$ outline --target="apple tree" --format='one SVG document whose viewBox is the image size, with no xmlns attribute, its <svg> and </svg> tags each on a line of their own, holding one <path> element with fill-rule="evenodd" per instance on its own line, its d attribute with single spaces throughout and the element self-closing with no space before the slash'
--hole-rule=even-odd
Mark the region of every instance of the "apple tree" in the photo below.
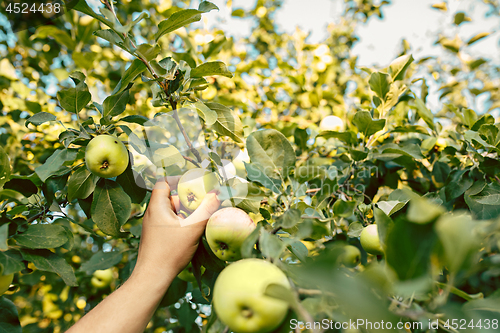
<svg viewBox="0 0 500 333">
<path fill-rule="evenodd" d="M 5 25 L 1 27 L 0 94 L 1 118 L 0 149 L 0 293 L 0 329 L 9 332 L 63 332 L 128 279 L 136 262 L 141 225 L 155 179 L 167 175 L 182 175 L 200 167 L 216 175 L 223 207 L 239 207 L 256 223 L 237 250 L 243 259 L 257 258 L 272 263 L 272 276 L 286 276 L 286 283 L 269 283 L 261 296 L 285 304 L 286 317 L 274 332 L 305 331 L 347 331 L 342 323 L 360 320 L 390 325 L 402 332 L 457 332 L 464 329 L 485 333 L 498 330 L 500 271 L 500 144 L 498 64 L 475 55 L 472 48 L 492 32 L 485 31 L 465 39 L 442 32 L 436 43 L 442 47 L 441 56 L 413 59 L 411 41 L 403 41 L 400 54 L 385 68 L 361 68 L 351 50 L 357 40 L 356 27 L 377 16 L 382 18 L 387 1 L 345 0 L 339 21 L 327 27 L 328 37 L 320 43 L 309 43 L 306 32 L 281 33 L 273 20 L 283 3 L 276 0 L 257 0 L 252 10 L 237 9 L 227 0 L 225 9 L 234 17 L 255 22 L 251 35 L 236 40 L 223 30 L 202 25 L 206 13 L 223 9 L 206 0 L 194 7 L 190 1 L 104 1 L 98 6 L 80 0 L 64 15 L 45 25 L 14 33 Z M 212 305 L 219 274 L 227 267 L 242 267 L 219 258 L 204 235 L 190 265 L 175 279 L 145 331 L 150 332 L 228 332 L 233 328 L 229 317 Z M 124 144 L 128 152 L 113 151 L 102 161 L 104 148 L 90 149 L 92 140 L 109 136 Z M 455 31 L 470 18 L 463 12 L 451 13 L 444 2 L 433 7 L 452 20 Z M 319 125 L 326 116 L 336 116 L 343 122 L 335 128 Z M 113 168 L 114 162 L 125 166 L 112 174 L 102 173 L 102 166 Z M 327 318 L 329 328 L 311 325 Z M 379 330 L 361 325 L 359 333 Z M 477 3 L 498 10 L 494 2 Z M 97 159 L 97 170 L 90 165 Z"/>
</svg>

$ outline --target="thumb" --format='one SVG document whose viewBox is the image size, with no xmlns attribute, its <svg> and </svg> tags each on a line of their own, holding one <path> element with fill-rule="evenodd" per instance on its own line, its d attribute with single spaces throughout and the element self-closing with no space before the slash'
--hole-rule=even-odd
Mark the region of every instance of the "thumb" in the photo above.
<svg viewBox="0 0 500 333">
<path fill-rule="evenodd" d="M 208 220 L 211 216 L 211 215 L 217 211 L 220 205 L 220 202 L 217 196 L 217 191 L 212 191 L 207 193 L 204 198 L 199 207 L 187 218 L 181 221 L 181 226 L 186 226 L 198 223 L 203 223 L 204 226 Z"/>
</svg>

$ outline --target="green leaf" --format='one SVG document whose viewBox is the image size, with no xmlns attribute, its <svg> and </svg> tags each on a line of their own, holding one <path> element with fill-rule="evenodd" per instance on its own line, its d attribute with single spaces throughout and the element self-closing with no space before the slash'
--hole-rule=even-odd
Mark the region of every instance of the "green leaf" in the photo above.
<svg viewBox="0 0 500 333">
<path fill-rule="evenodd" d="M 38 192 L 38 188 L 37 187 L 30 179 L 19 179 L 13 178 L 4 184 L 4 189 L 11 189 L 16 191 L 20 193 L 26 197 L 28 197 Z"/>
<path fill-rule="evenodd" d="M 333 212 L 335 216 L 345 217 L 349 217 L 352 216 L 357 205 L 357 201 L 344 201 L 340 199 L 336 200 L 333 206 Z"/>
<path fill-rule="evenodd" d="M 106 117 L 108 116 L 113 117 L 118 115 L 124 112 L 129 99 L 129 91 L 128 89 L 114 95 L 109 96 L 104 100 L 103 105 L 103 116 Z"/>
<path fill-rule="evenodd" d="M 369 111 L 358 111 L 355 115 L 353 119 L 353 123 L 358 129 L 362 133 L 367 137 L 368 137 L 377 132 L 381 130 L 385 127 L 386 120 L 384 119 L 373 120 Z"/>
<path fill-rule="evenodd" d="M 135 123 L 140 125 L 144 125 L 145 123 L 150 122 L 150 119 L 144 116 L 140 115 L 130 115 L 120 119 L 118 120 L 130 123 Z"/>
<path fill-rule="evenodd" d="M 398 211 L 405 206 L 408 201 L 378 201 L 376 205 L 379 209 L 383 211 L 388 217 Z"/>
<path fill-rule="evenodd" d="M 393 81 L 402 80 L 404 79 L 406 71 L 410 65 L 414 60 L 411 54 L 407 55 L 404 55 L 399 57 L 392 62 L 389 66 L 389 72 L 391 76 Z"/>
<path fill-rule="evenodd" d="M 485 311 L 497 313 L 500 313 L 500 290 L 497 290 L 487 297 L 482 299 L 475 299 L 468 302 L 463 305 L 463 309 L 467 311 Z"/>
<path fill-rule="evenodd" d="M 73 149 L 72 150 L 68 149 L 58 149 L 46 160 L 44 164 L 36 168 L 35 167 L 35 172 L 38 176 L 42 182 L 45 182 L 47 178 L 58 173 L 65 162 L 74 161 L 77 155 L 77 151 Z"/>
<path fill-rule="evenodd" d="M 0 332 L 11 333 L 22 333 L 22 328 L 20 323 L 19 318 L 18 312 L 16 306 L 12 301 L 5 297 L 0 297 Z"/>
<path fill-rule="evenodd" d="M 391 82 L 391 78 L 388 74 L 380 72 L 375 72 L 373 73 L 372 73 L 369 80 L 369 84 L 371 89 L 381 100 L 385 100 L 385 98 L 390 89 Z"/>
<path fill-rule="evenodd" d="M 187 107 L 194 109 L 198 114 L 204 121 L 207 126 L 211 126 L 216 122 L 217 118 L 217 113 L 201 102 L 194 102 L 196 103 L 188 104 Z"/>
<path fill-rule="evenodd" d="M 74 9 L 90 16 L 98 20 L 107 26 L 113 29 L 114 29 L 114 23 L 105 17 L 94 12 L 88 5 L 85 0 L 81 1 L 78 1 L 74 7 L 73 6 Z M 115 34 L 116 32 L 118 35 L 118 31 L 115 30 Z M 113 21 L 115 21 L 114 18 Z"/>
<path fill-rule="evenodd" d="M 240 119 L 232 110 L 221 104 L 210 102 L 204 104 L 217 113 L 217 118 L 216 122 L 211 127 L 220 135 L 228 136 L 238 143 L 244 142 L 243 126 Z"/>
<path fill-rule="evenodd" d="M 267 258 L 278 259 L 281 254 L 284 250 L 285 246 L 284 242 L 279 239 L 279 237 L 264 230 L 262 230 L 260 235 L 259 242 L 259 247 L 263 255 Z"/>
<path fill-rule="evenodd" d="M 416 197 L 412 199 L 411 198 L 407 215 L 408 219 L 412 222 L 420 224 L 426 224 L 435 220 L 445 212 L 444 208 L 431 202 L 430 200 L 420 197 L 418 198 Z"/>
<path fill-rule="evenodd" d="M 454 17 L 454 24 L 458 26 L 462 23 L 465 22 L 469 22 L 473 20 L 463 12 L 457 12 Z"/>
<path fill-rule="evenodd" d="M 258 164 L 269 178 L 280 178 L 280 174 L 284 178 L 288 175 L 292 167 L 295 166 L 296 157 L 292 146 L 285 136 L 276 130 L 272 129 L 265 129 L 251 133 L 247 139 L 246 144 L 249 156 L 252 162 Z"/>
<path fill-rule="evenodd" d="M 46 122 L 58 120 L 56 116 L 46 112 L 39 112 L 27 119 L 24 126 L 28 126 L 28 124 L 40 125 Z"/>
<path fill-rule="evenodd" d="M 98 30 L 93 32 L 94 35 L 103 39 L 107 41 L 112 45 L 116 45 L 124 50 L 128 52 L 133 52 L 133 47 L 130 42 L 128 38 L 124 40 L 118 33 L 110 29 L 106 29 L 104 30 Z"/>
<path fill-rule="evenodd" d="M 142 45 L 138 45 L 136 51 L 140 56 L 148 61 L 154 60 L 158 55 L 161 51 L 160 45 L 156 44 L 153 46 L 149 44 L 140 44 Z"/>
<path fill-rule="evenodd" d="M 15 273 L 20 271 L 24 269 L 25 267 L 22 260 L 23 260 L 21 255 L 18 251 L 14 250 L 9 250 L 7 251 L 0 251 L 0 263 L 3 267 L 3 274 L 5 275 Z"/>
<path fill-rule="evenodd" d="M 377 226 L 377 230 L 379 235 L 380 242 L 383 249 L 385 250 L 387 246 L 387 239 L 388 235 L 391 231 L 394 225 L 393 220 L 381 209 L 376 206 L 373 210 L 374 215 Z"/>
<path fill-rule="evenodd" d="M 68 201 L 71 202 L 75 199 L 85 199 L 94 191 L 96 182 L 99 178 L 91 173 L 86 167 L 87 166 L 82 166 L 75 171 L 71 176 L 68 183 Z"/>
<path fill-rule="evenodd" d="M 1 187 L 9 180 L 11 172 L 9 157 L 1 145 L 0 147 L 0 187 Z"/>
<path fill-rule="evenodd" d="M 302 262 L 304 263 L 307 259 L 308 254 L 308 250 L 306 246 L 300 241 L 296 240 L 291 240 L 293 241 L 287 242 L 287 246 L 290 251 Z"/>
<path fill-rule="evenodd" d="M 356 238 L 360 236 L 361 233 L 364 228 L 362 223 L 358 222 L 354 222 L 349 225 L 348 233 L 347 231 L 348 236 L 352 238 Z"/>
<path fill-rule="evenodd" d="M 463 176 L 468 170 L 452 170 L 447 180 L 445 188 L 444 188 L 446 200 L 450 201 L 457 198 L 463 194 L 473 185 L 474 182 L 475 181 L 468 176 Z"/>
<path fill-rule="evenodd" d="M 331 131 L 323 131 L 319 133 L 317 137 L 322 137 L 326 139 L 332 138 L 336 138 L 350 145 L 355 144 L 357 141 L 356 135 L 354 132 L 350 131 L 343 132 Z"/>
<path fill-rule="evenodd" d="M 436 237 L 433 231 L 432 224 L 421 224 L 409 223 L 403 219 L 395 220 L 394 226 L 390 230 L 387 236 L 386 247 L 386 256 L 387 262 L 394 270 L 397 274 L 400 280 L 410 280 L 427 275 L 430 264 L 430 258 L 435 245 Z"/>
<path fill-rule="evenodd" d="M 470 45 L 484 38 L 488 37 L 491 33 L 489 32 L 482 32 L 484 33 L 480 33 L 472 37 L 467 43 L 467 45 Z"/>
<path fill-rule="evenodd" d="M 419 98 L 417 97 L 415 100 L 416 109 L 418 114 L 426 123 L 433 131 L 435 129 L 434 122 L 434 116 L 430 110 L 426 107 L 424 102 Z"/>
<path fill-rule="evenodd" d="M 67 263 L 65 259 L 54 253 L 48 250 L 32 250 L 23 249 L 21 252 L 24 260 L 31 262 L 35 265 L 35 267 L 43 271 L 47 271 L 52 272 L 58 274 L 62 278 L 66 285 L 71 286 L 78 286 L 78 284 L 72 267 Z"/>
<path fill-rule="evenodd" d="M 168 19 L 161 22 L 158 26 L 158 31 L 155 36 L 156 41 L 161 37 L 166 34 L 176 30 L 191 23 L 196 22 L 201 20 L 201 14 L 208 12 L 214 9 L 218 10 L 218 7 L 207 1 L 203 1 L 200 5 L 198 10 L 192 9 L 181 10 L 171 15 Z"/>
<path fill-rule="evenodd" d="M 138 59 L 134 59 L 123 75 L 111 94 L 116 95 L 128 88 L 129 84 L 133 82 L 140 74 L 146 70 L 146 65 L 142 61 Z"/>
<path fill-rule="evenodd" d="M 125 192 L 130 198 L 132 203 L 140 204 L 144 199 L 147 193 L 145 181 L 141 175 L 132 169 L 132 164 L 130 161 L 126 170 L 122 174 L 118 176 L 116 180 L 121 186 Z"/>
<path fill-rule="evenodd" d="M 297 309 L 298 308 L 296 299 L 292 291 L 288 288 L 280 284 L 272 283 L 265 288 L 264 295 L 285 301 L 287 303 L 293 308 Z"/>
<path fill-rule="evenodd" d="M 65 244 L 68 240 L 65 229 L 61 225 L 45 224 L 38 224 L 34 225 L 30 225 L 26 231 L 13 237 L 19 245 L 32 249 L 41 249 L 56 248 L 61 246 Z"/>
<path fill-rule="evenodd" d="M 123 256 L 121 252 L 117 251 L 106 252 L 100 251 L 92 255 L 92 256 L 88 261 L 83 263 L 79 269 L 81 271 L 83 271 L 90 275 L 97 270 L 104 270 L 115 266 L 121 261 Z"/>
<path fill-rule="evenodd" d="M 475 218 L 482 220 L 492 219 L 500 216 L 500 205 L 488 204 L 486 203 L 494 203 L 496 198 L 498 194 L 498 185 L 487 184 L 483 181 L 477 181 L 464 193 L 464 197 L 465 201 L 472 213 Z"/>
<path fill-rule="evenodd" d="M 260 224 L 257 225 L 257 226 L 252 232 L 244 241 L 241 246 L 241 253 L 243 258 L 249 258 L 253 257 L 252 254 L 254 251 L 254 247 L 260 237 L 260 233 L 262 228 Z"/>
<path fill-rule="evenodd" d="M 30 37 L 30 39 L 51 37 L 55 39 L 57 43 L 65 46 L 69 50 L 74 50 L 76 46 L 76 42 L 72 38 L 66 31 L 60 29 L 55 26 L 49 25 L 43 25 L 45 26 L 38 27 L 35 34 Z"/>
<path fill-rule="evenodd" d="M 62 108 L 63 108 L 69 112 L 76 113 L 80 112 L 91 100 L 92 97 L 89 91 L 87 86 L 82 79 L 74 88 L 69 88 L 61 90 L 57 94 L 57 98 Z"/>
<path fill-rule="evenodd" d="M 7 223 L 1 226 L 0 227 L 0 251 L 4 251 L 8 250 L 8 248 L 7 239 L 9 235 L 8 234 L 9 228 L 8 230 L 9 224 L 10 223 Z"/>
<path fill-rule="evenodd" d="M 435 228 L 444 250 L 444 254 L 446 259 L 446 267 L 452 272 L 457 272 L 461 269 L 466 268 L 472 264 L 472 260 L 476 261 L 478 259 L 473 257 L 478 254 L 478 250 L 480 247 L 480 241 L 474 233 L 475 224 L 476 225 L 469 215 L 447 214 L 449 215 L 442 216 L 436 223 Z"/>
<path fill-rule="evenodd" d="M 286 229 L 294 227 L 297 224 L 301 221 L 301 211 L 297 209 L 288 209 L 285 213 L 278 218 L 277 221 L 279 225 Z"/>
<path fill-rule="evenodd" d="M 267 175 L 266 172 L 268 169 L 260 165 L 260 164 L 256 162 L 254 163 L 245 163 L 246 170 L 248 179 L 252 181 L 257 182 L 276 193 L 280 193 L 280 189 L 282 184 L 281 180 Z"/>
<path fill-rule="evenodd" d="M 207 62 L 202 64 L 191 70 L 190 75 L 191 78 L 200 78 L 206 76 L 211 76 L 218 75 L 225 76 L 231 78 L 233 77 L 233 73 L 229 71 L 224 63 L 220 61 L 216 61 L 214 62 Z"/>
<path fill-rule="evenodd" d="M 94 192 L 91 210 L 92 219 L 103 233 L 113 236 L 121 236 L 120 229 L 130 216 L 131 210 L 131 199 L 123 190 L 121 186 L 116 182 L 108 179 L 101 179 L 97 184 Z"/>
</svg>

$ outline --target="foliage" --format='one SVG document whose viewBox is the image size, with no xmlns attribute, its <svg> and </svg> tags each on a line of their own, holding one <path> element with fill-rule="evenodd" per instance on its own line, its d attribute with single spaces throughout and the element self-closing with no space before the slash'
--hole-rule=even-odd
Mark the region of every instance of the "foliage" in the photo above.
<svg viewBox="0 0 500 333">
<path fill-rule="evenodd" d="M 243 257 L 267 258 L 280 267 L 294 282 L 293 296 L 268 289 L 270 295 L 290 301 L 291 315 L 305 321 L 309 319 L 356 320 L 423 323 L 426 332 L 428 320 L 437 320 L 442 330 L 454 318 L 498 320 L 500 224 L 500 125 L 490 113 L 499 109 L 498 66 L 469 52 L 469 45 L 489 36 L 481 34 L 466 41 L 443 35 L 437 41 L 447 53 L 441 58 L 414 59 L 406 42 L 399 57 L 385 68 L 359 68 L 350 51 L 356 40 L 356 26 L 381 13 L 387 2 L 345 0 L 343 18 L 328 27 L 329 36 L 321 44 L 309 44 L 303 30 L 290 34 L 278 33 L 272 18 L 282 1 L 258 0 L 253 10 L 234 9 L 233 16 L 256 20 L 251 36 L 238 40 L 226 37 L 221 29 L 208 30 L 188 25 L 200 21 L 205 13 L 219 8 L 204 0 L 197 9 L 187 8 L 188 1 L 133 1 L 113 4 L 105 0 L 98 13 L 82 1 L 53 24 L 22 32 L 2 41 L 3 58 L 0 62 L 1 143 L 0 154 L 0 264 L 4 274 L 16 273 L 13 287 L 0 300 L 0 329 L 15 332 L 64 331 L 129 277 L 136 260 L 143 216 L 156 175 L 147 166 L 161 166 L 166 174 L 177 175 L 206 161 L 214 171 L 224 158 L 234 159 L 242 147 L 247 149 L 251 162 L 244 165 L 249 183 L 245 193 L 231 202 L 248 211 L 258 226 L 242 246 Z M 147 332 L 223 331 L 222 325 L 210 308 L 211 292 L 217 275 L 227 264 L 214 257 L 204 238 L 192 263 L 196 283 L 176 279 L 147 328 Z M 105 133 L 114 134 L 127 143 L 134 165 L 115 179 L 99 179 L 84 167 L 84 149 L 93 136 Z M 359 235 L 364 225 L 377 224 L 385 256 L 369 256 L 360 246 Z M 356 245 L 362 252 L 362 264 L 354 269 L 340 266 L 341 245 Z M 113 268 L 116 280 L 108 287 L 99 291 L 90 284 L 93 271 Z M 180 132 L 192 140 L 191 144 L 173 145 L 176 135 L 153 130 L 169 120 L 182 124 Z M 319 131 L 319 121 L 331 113 L 345 120 L 346 131 Z M 439 86 L 440 109 L 428 109 L 429 83 Z M 242 183 L 232 179 L 223 185 L 236 190 Z M 189 118 L 204 124 L 201 136 Z M 475 112 L 481 94 L 484 113 Z M 457 27 L 466 18 L 455 18 Z M 161 133 L 168 141 L 156 140 Z M 3 34 L 13 36 L 4 26 Z"/>
</svg>

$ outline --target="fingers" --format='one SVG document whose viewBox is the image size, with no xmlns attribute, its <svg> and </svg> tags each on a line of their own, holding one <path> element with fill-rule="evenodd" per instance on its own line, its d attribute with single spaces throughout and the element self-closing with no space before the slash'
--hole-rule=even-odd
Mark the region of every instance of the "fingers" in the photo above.
<svg viewBox="0 0 500 333">
<path fill-rule="evenodd" d="M 207 193 L 199 207 L 186 219 L 181 221 L 181 226 L 186 226 L 198 223 L 203 223 L 203 227 L 204 226 L 212 214 L 217 211 L 220 205 L 220 201 L 217 197 L 217 191 L 212 191 Z"/>
<path fill-rule="evenodd" d="M 162 178 L 158 179 L 153 189 L 149 205 L 151 207 L 165 207 L 172 211 L 174 206 L 172 205 L 171 198 L 171 189 L 169 184 L 166 178 Z"/>
<path fill-rule="evenodd" d="M 176 193 L 175 195 L 171 195 L 170 202 L 171 200 L 171 205 L 173 208 L 175 213 L 178 214 L 180 210 L 181 203 L 180 202 L 179 196 Z"/>
</svg>

